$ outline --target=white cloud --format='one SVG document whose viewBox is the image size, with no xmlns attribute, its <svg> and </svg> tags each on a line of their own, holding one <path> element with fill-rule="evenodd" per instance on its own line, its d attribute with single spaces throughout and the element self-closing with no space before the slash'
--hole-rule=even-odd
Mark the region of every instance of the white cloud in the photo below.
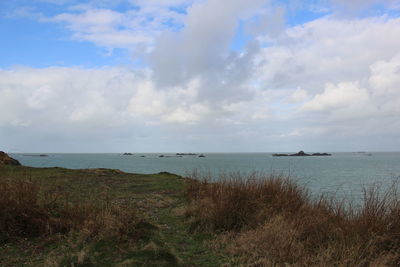
<svg viewBox="0 0 400 267">
<path fill-rule="evenodd" d="M 235 32 L 239 18 L 245 15 L 252 10 L 262 7 L 265 1 L 256 0 L 248 1 L 234 1 L 227 5 L 223 1 L 212 0 L 192 5 L 187 11 L 188 15 L 184 19 L 184 29 L 180 32 L 174 33 L 168 32 L 160 37 L 151 58 L 156 76 L 161 83 L 174 84 L 183 80 L 191 79 L 195 76 L 215 71 L 223 66 L 226 57 L 229 56 L 229 47 Z"/>
<path fill-rule="evenodd" d="M 358 103 L 368 101 L 369 96 L 368 92 L 357 83 L 349 82 L 344 82 L 337 85 L 338 86 L 329 83 L 327 84 L 323 93 L 315 95 L 313 99 L 303 105 L 302 108 L 304 110 L 315 111 L 319 111 L 332 110 L 340 108 L 348 107 Z"/>
<path fill-rule="evenodd" d="M 325 17 L 303 25 L 287 29 L 284 35 L 280 37 L 263 49 L 256 59 L 257 72 L 253 77 L 257 82 L 259 88 L 266 90 L 282 91 L 282 95 L 274 99 L 271 105 L 275 120 L 278 114 L 287 114 L 280 118 L 285 120 L 288 126 L 280 130 L 283 136 L 301 137 L 314 136 L 318 138 L 333 136 L 340 136 L 379 135 L 400 133 L 400 128 L 397 122 L 397 115 L 400 111 L 399 69 L 400 25 L 400 19 L 386 17 L 359 19 L 341 19 L 333 17 Z M 280 98 L 285 98 L 285 102 L 279 102 Z"/>
<path fill-rule="evenodd" d="M 131 1 L 141 6 L 167 6 L 167 7 L 171 6 L 188 5 L 193 2 L 196 0 L 193 0 L 153 0 L 139 0 L 135 1 Z"/>
<path fill-rule="evenodd" d="M 23 67 L 9 70 L 0 70 L 0 90 L 1 100 L 0 124 L 4 126 L 17 125 L 38 125 L 43 123 L 59 125 L 63 127 L 69 127 L 76 126 L 90 128 L 103 128 L 119 126 L 134 121 L 146 121 L 161 124 L 175 123 L 190 124 L 196 123 L 211 115 L 220 116 L 231 116 L 231 114 L 224 114 L 219 107 L 211 104 L 206 100 L 197 99 L 202 86 L 201 81 L 195 79 L 182 86 L 173 87 L 168 90 L 158 90 L 147 71 L 135 71 L 124 68 L 113 67 L 94 69 L 56 67 L 37 69 Z"/>
<path fill-rule="evenodd" d="M 109 48 L 123 48 L 132 50 L 143 49 L 149 50 L 153 44 L 155 38 L 159 33 L 172 27 L 180 27 L 182 18 L 182 14 L 172 11 L 168 7 L 162 6 L 155 6 L 147 4 L 143 6 L 138 10 L 133 8 L 122 12 L 115 11 L 110 9 L 96 7 L 85 5 L 76 6 L 73 8 L 74 12 L 62 13 L 51 18 L 43 18 L 42 21 L 64 23 L 68 29 L 72 32 L 72 38 L 81 41 L 87 41 L 92 42 L 99 46 Z"/>
<path fill-rule="evenodd" d="M 386 96 L 391 97 L 394 95 L 400 96 L 400 53 L 391 59 L 387 61 L 379 61 L 370 66 L 372 74 L 369 80 L 373 91 L 377 96 Z"/>
<path fill-rule="evenodd" d="M 35 89 L 27 99 L 27 106 L 33 109 L 38 109 L 38 110 L 46 108 L 47 104 L 50 100 L 50 99 L 55 97 L 54 93 L 49 86 L 45 85 L 36 90 Z"/>
<path fill-rule="evenodd" d="M 157 123 L 173 123 L 192 124 L 200 121 L 207 115 L 212 112 L 206 102 L 200 102 L 197 98 L 200 82 L 199 80 L 193 80 L 183 87 L 175 87 L 168 90 L 157 90 L 156 86 L 153 82 L 148 80 L 139 84 L 138 89 L 135 94 L 131 97 L 128 109 L 128 111 L 132 117 L 140 117 L 144 116 Z"/>
<path fill-rule="evenodd" d="M 362 88 L 359 82 L 342 82 L 338 84 L 327 84 L 323 92 L 315 95 L 312 99 L 302 105 L 299 110 L 307 117 L 314 114 L 314 119 L 313 123 L 317 128 L 323 125 L 327 122 L 332 125 L 326 124 L 325 129 L 336 128 L 335 132 L 345 133 L 350 136 L 367 133 L 371 135 L 380 135 L 400 133 L 400 126 L 397 122 L 398 115 L 400 111 L 400 93 L 398 73 L 400 66 L 400 57 L 397 55 L 387 61 L 380 61 L 371 65 L 368 82 Z M 358 129 L 354 130 L 357 125 Z"/>
<path fill-rule="evenodd" d="M 0 91 L 0 105 L 1 109 L 0 120 L 0 126 L 5 126 L 10 125 L 14 126 L 23 125 L 29 125 L 30 121 L 26 118 L 23 118 L 24 112 L 24 102 L 20 92 L 15 92 L 10 88 L 5 88 Z"/>
<path fill-rule="evenodd" d="M 115 11 L 96 5 L 76 7 L 46 20 L 65 24 L 77 40 L 92 42 L 102 47 L 134 50 L 147 60 L 148 65 L 137 71 L 121 67 L 107 67 L 94 69 L 53 67 L 38 69 L 24 67 L 0 70 L 0 128 L 9 130 L 20 127 L 32 131 L 70 135 L 73 131 L 79 139 L 83 134 L 92 135 L 101 131 L 108 132 L 113 136 L 124 135 L 151 136 L 153 140 L 164 140 L 169 145 L 196 142 L 201 149 L 216 149 L 220 141 L 222 149 L 235 150 L 233 146 L 250 150 L 280 150 L 279 147 L 305 142 L 324 144 L 323 139 L 343 137 L 357 139 L 358 135 L 389 137 L 400 134 L 398 115 L 400 111 L 400 19 L 387 16 L 358 19 L 344 19 L 334 15 L 323 17 L 297 26 L 282 28 L 285 11 L 278 8 L 279 14 L 273 15 L 267 0 L 238 0 L 228 3 L 218 0 L 200 1 L 136 1 L 142 8 L 122 11 Z M 232 40 L 237 32 L 239 21 L 246 32 L 254 35 L 241 51 L 231 51 Z M 186 13 L 171 11 L 171 5 L 182 6 Z M 336 149 L 337 140 L 330 146 Z"/>
<path fill-rule="evenodd" d="M 323 112 L 327 112 L 331 114 L 331 118 L 340 119 L 357 119 L 368 118 L 374 120 L 378 128 L 380 124 L 384 119 L 386 120 L 391 117 L 395 118 L 400 111 L 400 56 L 398 54 L 386 61 L 379 61 L 370 65 L 370 73 L 366 74 L 366 77 L 360 77 L 360 80 L 368 80 L 362 88 L 359 82 L 343 82 L 336 84 L 327 84 L 323 92 L 315 95 L 312 99 L 301 106 L 301 111 Z"/>
<path fill-rule="evenodd" d="M 374 18 L 346 20 L 336 19 L 328 17 L 312 21 L 301 26 L 290 28 L 286 31 L 286 37 L 278 38 L 274 45 L 264 48 L 257 59 L 259 63 L 257 77 L 261 77 L 259 82 L 268 88 L 287 89 L 300 87 L 313 93 L 321 91 L 327 82 L 338 83 L 345 81 L 364 80 L 369 76 L 369 66 L 380 60 L 387 60 L 397 53 L 400 46 L 400 19 Z"/>
<path fill-rule="evenodd" d="M 172 113 L 164 117 L 164 119 L 166 122 L 175 123 L 194 123 L 198 121 L 200 119 L 193 113 L 187 111 L 189 110 L 183 110 L 185 109 L 178 108 Z"/>
<path fill-rule="evenodd" d="M 380 61 L 376 63 L 371 66 L 371 75 L 369 81 L 373 97 L 374 97 L 375 101 L 379 103 L 380 112 L 383 116 L 397 118 L 400 111 L 400 54 L 398 54 L 389 60 L 385 61 Z"/>
<path fill-rule="evenodd" d="M 300 103 L 304 101 L 308 98 L 308 94 L 307 91 L 302 89 L 303 88 L 297 87 L 290 95 L 287 100 L 289 104 L 290 103 L 291 103 L 295 104 Z"/>
<path fill-rule="evenodd" d="M 130 89 L 136 82 L 137 78 L 135 74 L 119 68 L 87 69 L 54 67 L 41 69 L 23 68 L 0 71 L 0 92 L 3 96 L 1 108 L 7 113 L 0 114 L 0 121 L 3 126 L 15 122 L 28 122 L 33 125 L 43 123 L 65 125 L 67 127 L 77 122 L 107 126 L 124 121 L 123 111 L 127 103 L 126 96 L 131 94 Z M 10 118 L 6 115 L 10 109 L 14 117 Z"/>
</svg>

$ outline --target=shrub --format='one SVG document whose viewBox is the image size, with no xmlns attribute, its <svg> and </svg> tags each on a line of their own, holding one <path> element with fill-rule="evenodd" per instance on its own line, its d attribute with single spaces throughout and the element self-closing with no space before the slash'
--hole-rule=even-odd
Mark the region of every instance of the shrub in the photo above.
<svg viewBox="0 0 400 267">
<path fill-rule="evenodd" d="M 226 248 L 239 262 L 245 262 L 252 266 L 270 266 L 292 264 L 303 266 L 318 265 L 352 266 L 383 265 L 396 266 L 400 265 L 400 200 L 397 193 L 397 183 L 385 192 L 376 187 L 365 189 L 363 203 L 357 206 L 343 200 L 332 199 L 322 196 L 318 199 L 311 198 L 305 189 L 289 179 L 284 177 L 256 175 L 245 176 L 237 174 L 223 175 L 220 181 L 213 183 L 196 174 L 189 177 L 186 192 L 189 203 L 186 214 L 191 221 L 193 230 L 222 233 L 219 237 L 219 244 Z"/>
<path fill-rule="evenodd" d="M 106 236 L 118 238 L 134 237 L 140 235 L 135 226 L 140 223 L 133 208 L 127 207 L 123 208 L 113 204 L 111 202 L 106 194 L 95 195 L 87 199 L 70 202 L 69 197 L 67 193 L 55 193 L 44 189 L 35 181 L 23 179 L 15 180 L 7 180 L 2 178 L 0 181 L 0 241 L 5 242 L 16 238 L 25 237 L 36 237 L 54 234 L 66 234 L 72 232 L 78 232 L 88 238 Z"/>
<path fill-rule="evenodd" d="M 198 177 L 190 177 L 187 184 L 186 195 L 189 200 L 188 214 L 193 216 L 196 221 L 193 225 L 197 228 L 205 230 L 218 231 L 234 230 L 238 231 L 245 227 L 252 227 L 256 226 L 267 218 L 282 213 L 294 212 L 301 208 L 308 200 L 308 193 L 290 180 L 277 176 L 266 179 L 259 179 L 255 173 L 248 177 L 243 177 L 238 172 L 229 177 L 225 175 L 216 183 L 211 183 L 204 179 L 198 179 Z"/>
</svg>

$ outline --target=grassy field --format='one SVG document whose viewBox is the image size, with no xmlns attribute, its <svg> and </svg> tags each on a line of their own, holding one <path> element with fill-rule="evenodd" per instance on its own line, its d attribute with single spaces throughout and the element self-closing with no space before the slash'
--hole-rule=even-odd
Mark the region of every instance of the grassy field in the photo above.
<svg viewBox="0 0 400 267">
<path fill-rule="evenodd" d="M 124 173 L 117 170 L 99 169 L 72 170 L 60 168 L 32 168 L 20 166 L 0 166 L 0 266 L 324 266 L 400 266 L 400 198 L 395 183 L 390 190 L 382 193 L 375 188 L 365 189 L 364 203 L 357 208 L 344 201 L 322 197 L 318 199 L 311 198 L 306 189 L 284 177 L 256 175 L 244 176 L 232 173 L 221 177 L 219 182 L 211 183 L 195 172 L 188 179 L 169 173 L 162 173 L 150 175 Z"/>
<path fill-rule="evenodd" d="M 72 170 L 60 168 L 32 168 L 20 166 L 0 166 L 0 207 L 2 211 L 0 215 L 0 266 L 19 266 L 23 265 L 34 266 L 219 266 L 228 260 L 221 254 L 216 254 L 209 245 L 213 234 L 195 233 L 189 231 L 189 224 L 185 222 L 185 200 L 184 195 L 185 179 L 169 173 L 163 173 L 151 175 L 129 174 L 116 170 L 100 169 Z"/>
</svg>

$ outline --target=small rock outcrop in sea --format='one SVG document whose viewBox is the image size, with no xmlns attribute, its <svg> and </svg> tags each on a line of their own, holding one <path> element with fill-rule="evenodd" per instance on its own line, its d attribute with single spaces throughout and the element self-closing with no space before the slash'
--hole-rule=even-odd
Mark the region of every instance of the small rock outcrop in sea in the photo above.
<svg viewBox="0 0 400 267">
<path fill-rule="evenodd" d="M 282 157 L 289 156 L 289 154 L 277 153 L 273 154 L 274 157 Z"/>
<path fill-rule="evenodd" d="M 21 165 L 19 161 L 10 157 L 9 155 L 2 151 L 0 151 L 0 165 L 10 165 L 17 166 Z"/>
<path fill-rule="evenodd" d="M 274 157 L 278 157 L 295 156 L 331 156 L 331 154 L 327 153 L 318 153 L 308 154 L 301 150 L 297 153 L 293 154 L 283 154 L 277 153 L 273 154 Z"/>
<path fill-rule="evenodd" d="M 327 153 L 314 153 L 310 156 L 331 156 L 331 154 Z"/>
<path fill-rule="evenodd" d="M 123 153 L 123 155 L 134 155 L 131 153 Z"/>
<path fill-rule="evenodd" d="M 201 154 L 197 157 L 205 157 L 205 155 Z"/>
<path fill-rule="evenodd" d="M 195 153 L 176 153 L 177 156 L 193 155 L 198 155 Z"/>
<path fill-rule="evenodd" d="M 302 151 L 298 151 L 300 152 L 294 154 L 290 154 L 290 156 L 310 156 L 310 154 L 308 154 L 301 150 Z"/>
</svg>

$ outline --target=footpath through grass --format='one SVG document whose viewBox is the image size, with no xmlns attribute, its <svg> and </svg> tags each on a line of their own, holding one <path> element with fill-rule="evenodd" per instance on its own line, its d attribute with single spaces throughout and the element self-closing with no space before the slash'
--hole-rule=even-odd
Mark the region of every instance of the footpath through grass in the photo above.
<svg viewBox="0 0 400 267">
<path fill-rule="evenodd" d="M 124 173 L 118 170 L 102 169 L 71 170 L 59 168 L 33 168 L 2 165 L 0 171 L 0 266 L 325 266 L 400 266 L 400 186 L 395 182 L 385 193 L 374 187 L 364 189 L 364 200 L 360 207 L 343 200 L 332 199 L 322 196 L 318 199 L 311 198 L 307 190 L 285 177 L 255 174 L 243 176 L 239 173 L 220 176 L 218 182 L 211 182 L 195 171 L 189 179 L 167 173 L 148 175 Z"/>
<path fill-rule="evenodd" d="M 0 166 L 0 207 L 2 211 L 0 218 L 0 266 L 216 266 L 220 266 L 229 260 L 213 251 L 209 245 L 213 239 L 211 234 L 194 233 L 189 231 L 190 226 L 185 219 L 185 200 L 184 195 L 185 179 L 169 173 L 162 173 L 150 175 L 124 173 L 118 170 L 100 169 L 73 170 L 60 168 L 32 168 L 20 166 Z"/>
</svg>

